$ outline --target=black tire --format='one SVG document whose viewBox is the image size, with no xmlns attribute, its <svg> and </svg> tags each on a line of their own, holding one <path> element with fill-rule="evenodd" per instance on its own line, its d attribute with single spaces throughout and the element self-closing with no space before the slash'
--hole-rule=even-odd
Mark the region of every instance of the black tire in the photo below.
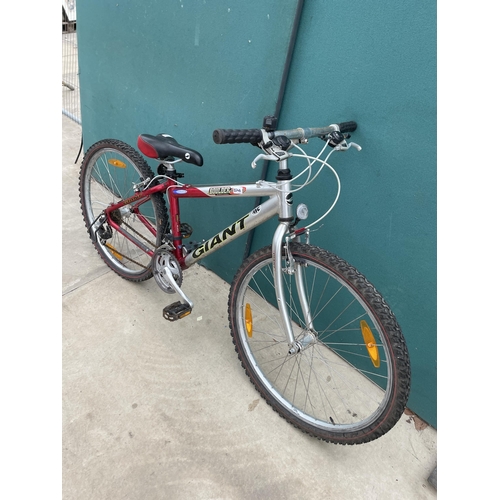
<svg viewBox="0 0 500 500">
<path fill-rule="evenodd" d="M 230 327 L 236 351 L 247 374 L 264 399 L 286 420 L 304 432 L 326 441 L 341 444 L 359 444 L 374 440 L 389 431 L 399 420 L 404 410 L 410 390 L 410 364 L 406 344 L 397 321 L 384 300 L 364 276 L 342 259 L 320 248 L 295 242 L 289 246 L 296 269 L 301 271 L 311 313 L 313 328 L 307 329 L 296 288 L 295 273 L 283 272 L 287 306 L 292 322 L 295 338 L 302 341 L 303 347 L 297 354 L 290 354 L 277 307 L 274 286 L 271 247 L 263 248 L 246 259 L 236 274 L 231 287 L 228 307 Z M 287 268 L 283 257 L 282 268 Z"/>
<path fill-rule="evenodd" d="M 144 158 L 130 145 L 115 139 L 106 139 L 93 144 L 85 154 L 81 167 L 79 188 L 80 192 L 80 200 L 84 221 L 94 246 L 107 265 L 124 279 L 137 282 L 152 278 L 151 257 L 117 231 L 113 230 L 105 221 L 101 224 L 103 210 L 111 203 L 132 197 L 135 193 L 133 186 L 146 178 L 153 179 L 154 175 Z M 149 249 L 153 250 L 161 245 L 163 236 L 169 231 L 168 214 L 162 194 L 158 193 L 151 196 L 150 200 L 140 206 L 140 211 L 156 229 L 156 236 L 150 231 L 146 227 L 130 209 L 133 205 L 133 202 L 113 214 L 115 221 Z"/>
</svg>

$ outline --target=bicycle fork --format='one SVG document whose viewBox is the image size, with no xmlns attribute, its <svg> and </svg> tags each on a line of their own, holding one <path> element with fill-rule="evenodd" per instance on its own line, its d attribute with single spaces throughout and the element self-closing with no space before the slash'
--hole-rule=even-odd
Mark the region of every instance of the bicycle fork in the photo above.
<svg viewBox="0 0 500 500">
<path fill-rule="evenodd" d="M 286 268 L 283 270 L 283 242 L 290 225 L 285 222 L 281 222 L 274 235 L 272 246 L 273 266 L 276 298 L 280 315 L 288 344 L 290 348 L 288 354 L 295 354 L 304 349 L 315 339 L 313 322 L 305 287 L 302 265 L 295 262 L 291 253 L 289 252 L 287 243 L 285 244 L 284 255 L 286 262 Z M 300 340 L 295 338 L 293 331 L 292 323 L 288 312 L 285 291 L 283 275 L 283 271 L 294 275 L 297 293 L 305 324 L 305 334 Z"/>
<path fill-rule="evenodd" d="M 294 336 L 291 318 L 288 312 L 282 269 L 282 255 L 283 243 L 286 239 L 286 235 L 290 230 L 290 226 L 294 219 L 292 203 L 291 184 L 292 177 L 287 168 L 287 160 L 283 159 L 280 163 L 280 170 L 277 177 L 280 194 L 279 224 L 273 237 L 272 246 L 273 267 L 276 297 L 279 311 L 289 348 L 289 354 L 295 354 L 304 349 L 315 339 L 313 323 L 305 287 L 302 265 L 295 262 L 289 248 L 287 240 L 284 247 L 286 264 L 285 272 L 294 275 L 298 297 L 305 324 L 305 335 L 298 339 Z"/>
</svg>

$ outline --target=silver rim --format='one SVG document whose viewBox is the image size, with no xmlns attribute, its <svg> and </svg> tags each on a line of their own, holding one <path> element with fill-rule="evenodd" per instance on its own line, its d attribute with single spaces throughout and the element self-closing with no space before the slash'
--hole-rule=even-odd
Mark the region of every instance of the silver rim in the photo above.
<svg viewBox="0 0 500 500">
<path fill-rule="evenodd" d="M 245 277 L 236 299 L 236 318 L 238 334 L 246 356 L 253 370 L 272 397 L 281 407 L 308 424 L 326 431 L 354 431 L 368 426 L 380 417 L 388 402 L 392 383 L 392 371 L 387 354 L 388 348 L 377 321 L 364 301 L 333 272 L 306 259 L 302 259 L 305 286 L 314 326 L 314 339 L 305 349 L 294 355 L 287 354 L 289 348 L 284 335 L 278 310 L 275 306 L 272 264 L 270 257 L 252 268 Z M 295 337 L 301 339 L 308 335 L 296 291 L 294 275 L 284 274 L 287 305 L 292 321 Z M 364 320 L 373 334 L 380 363 L 379 368 L 375 367 L 362 334 L 360 324 Z M 245 317 L 250 304 L 252 331 L 251 336 L 247 333 Z M 373 357 L 373 346 L 369 343 Z"/>
</svg>

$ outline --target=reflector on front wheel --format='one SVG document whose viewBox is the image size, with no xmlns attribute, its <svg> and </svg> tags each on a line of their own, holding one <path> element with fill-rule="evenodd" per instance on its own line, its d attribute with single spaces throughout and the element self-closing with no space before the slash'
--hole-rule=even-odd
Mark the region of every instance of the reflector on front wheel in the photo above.
<svg viewBox="0 0 500 500">
<path fill-rule="evenodd" d="M 246 303 L 245 310 L 245 325 L 248 337 L 252 337 L 253 329 L 253 323 L 252 316 L 251 307 L 249 303 Z"/>
<path fill-rule="evenodd" d="M 117 159 L 108 159 L 108 163 L 116 167 L 121 168 L 126 168 L 126 164 L 123 162 Z"/>
<path fill-rule="evenodd" d="M 363 337 L 368 353 L 373 364 L 376 368 L 380 367 L 380 358 L 378 349 L 376 343 L 375 339 L 371 330 L 366 321 L 362 320 L 360 322 L 360 326 Z"/>
</svg>

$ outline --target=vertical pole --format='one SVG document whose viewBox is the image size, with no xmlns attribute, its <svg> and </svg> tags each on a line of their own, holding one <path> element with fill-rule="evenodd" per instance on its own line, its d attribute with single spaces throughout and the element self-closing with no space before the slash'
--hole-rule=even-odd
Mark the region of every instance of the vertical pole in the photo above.
<svg viewBox="0 0 500 500">
<path fill-rule="evenodd" d="M 294 49 L 298 33 L 299 26 L 304 4 L 304 0 L 298 0 L 298 1 L 293 24 L 283 72 L 274 115 L 279 120 L 283 100 L 290 69 Z M 243 257 L 243 260 L 249 256 L 253 240 L 254 230 L 249 232 Z M 265 160 L 263 165 L 260 179 L 265 180 L 266 179 L 269 166 L 269 161 Z M 256 201 L 255 207 L 261 204 L 262 201 L 259 197 Z"/>
</svg>

